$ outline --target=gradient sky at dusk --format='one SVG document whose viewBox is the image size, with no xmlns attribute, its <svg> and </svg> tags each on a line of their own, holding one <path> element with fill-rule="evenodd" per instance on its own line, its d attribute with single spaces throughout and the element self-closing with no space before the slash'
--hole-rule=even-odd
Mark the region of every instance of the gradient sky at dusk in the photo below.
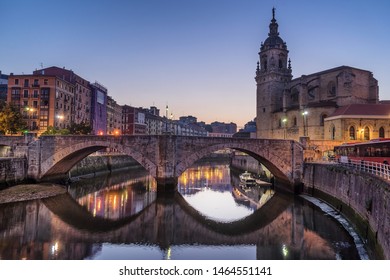
<svg viewBox="0 0 390 280">
<path fill-rule="evenodd" d="M 390 78 L 388 70 L 390 65 L 390 0 L 355 1 L 325 0 L 321 1 L 303 0 L 296 1 L 286 0 L 85 0 L 50 1 L 36 0 L 0 0 L 0 70 L 6 74 L 31 74 L 33 70 L 51 66 L 65 67 L 92 82 L 97 81 L 107 87 L 111 96 L 121 105 L 126 104 L 138 107 L 158 106 L 163 115 L 167 104 L 176 118 L 185 115 L 192 115 L 207 123 L 214 121 L 235 122 L 240 126 L 255 117 L 256 87 L 254 78 L 260 43 L 266 39 L 272 14 L 271 9 L 275 6 L 280 35 L 287 45 L 292 63 L 293 76 L 297 77 L 344 65 L 355 67 L 371 71 L 380 84 L 380 99 L 390 99 Z"/>
</svg>

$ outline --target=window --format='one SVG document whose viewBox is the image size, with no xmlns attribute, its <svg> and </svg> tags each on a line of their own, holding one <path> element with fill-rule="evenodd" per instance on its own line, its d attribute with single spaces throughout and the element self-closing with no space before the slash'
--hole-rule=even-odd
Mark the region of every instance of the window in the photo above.
<svg viewBox="0 0 390 280">
<path fill-rule="evenodd" d="M 336 85 L 334 81 L 330 81 L 332 82 L 329 82 L 327 88 L 328 92 L 328 96 L 335 96 L 336 94 Z"/>
<path fill-rule="evenodd" d="M 351 126 L 349 129 L 349 139 L 352 140 L 356 140 L 356 131 L 354 126 Z"/>
<path fill-rule="evenodd" d="M 294 103 L 298 103 L 299 99 L 299 93 L 298 89 L 294 88 L 292 91 L 291 96 L 290 94 L 291 101 L 294 105 Z"/>
<path fill-rule="evenodd" d="M 327 114 L 322 114 L 320 120 L 320 125 L 323 126 L 324 124 L 325 117 L 326 119 L 328 117 Z"/>
<path fill-rule="evenodd" d="M 293 126 L 297 126 L 297 119 L 295 116 L 293 119 Z"/>
<path fill-rule="evenodd" d="M 364 140 L 370 140 L 370 129 L 366 126 L 364 129 Z"/>
<path fill-rule="evenodd" d="M 28 90 L 24 90 L 23 92 L 23 96 L 24 98 L 28 98 Z"/>
<path fill-rule="evenodd" d="M 44 79 L 44 85 L 48 85 L 48 79 Z"/>
<path fill-rule="evenodd" d="M 333 126 L 332 125 L 331 132 L 331 140 L 335 140 L 336 136 L 336 128 Z"/>
<path fill-rule="evenodd" d="M 19 79 L 15 79 L 15 85 L 19 85 Z"/>
<path fill-rule="evenodd" d="M 384 127 L 380 127 L 379 130 L 379 138 L 385 138 L 385 132 Z"/>
<path fill-rule="evenodd" d="M 34 90 L 33 92 L 33 96 L 34 98 L 38 98 L 38 90 Z"/>
<path fill-rule="evenodd" d="M 29 81 L 30 80 L 26 79 L 24 81 L 24 87 L 28 87 L 29 85 Z"/>
</svg>

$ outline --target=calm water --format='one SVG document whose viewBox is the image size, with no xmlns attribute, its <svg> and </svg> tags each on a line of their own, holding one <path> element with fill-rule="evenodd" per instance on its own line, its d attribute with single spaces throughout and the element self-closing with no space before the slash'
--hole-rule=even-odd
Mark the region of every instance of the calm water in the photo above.
<svg viewBox="0 0 390 280">
<path fill-rule="evenodd" d="M 155 181 L 143 171 L 131 170 L 111 176 L 80 180 L 69 187 L 69 194 L 47 199 L 0 205 L 0 259 L 176 259 L 360 259 L 352 239 L 340 224 L 308 202 L 296 197 L 288 196 L 274 191 L 268 187 L 245 189 L 240 187 L 237 175 L 232 173 L 228 165 L 222 164 L 203 163 L 187 170 L 179 179 L 178 193 L 170 196 L 157 196 Z"/>
</svg>

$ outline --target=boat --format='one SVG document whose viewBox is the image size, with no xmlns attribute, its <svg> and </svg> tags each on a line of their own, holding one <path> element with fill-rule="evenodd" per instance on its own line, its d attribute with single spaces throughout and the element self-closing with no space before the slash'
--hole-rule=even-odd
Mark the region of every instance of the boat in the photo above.
<svg viewBox="0 0 390 280">
<path fill-rule="evenodd" d="M 246 186 L 251 185 L 256 185 L 256 180 L 252 175 L 252 174 L 246 171 L 245 172 L 239 175 L 240 181 L 243 184 L 248 185 Z"/>
</svg>

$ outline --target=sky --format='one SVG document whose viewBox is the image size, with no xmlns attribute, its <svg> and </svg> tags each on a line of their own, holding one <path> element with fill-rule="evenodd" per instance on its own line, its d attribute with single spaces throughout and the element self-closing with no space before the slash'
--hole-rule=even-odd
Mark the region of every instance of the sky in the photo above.
<svg viewBox="0 0 390 280">
<path fill-rule="evenodd" d="M 293 78 L 344 65 L 371 71 L 379 84 L 380 100 L 390 99 L 390 79 L 388 70 L 390 65 L 390 1 L 372 0 L 318 0 L 132 0 L 46 0 L 0 0 L 0 70 L 4 74 L 29 74 L 42 67 L 58 66 L 73 70 L 78 75 L 92 82 L 96 81 L 108 88 L 109 94 L 121 105 L 125 104 L 137 107 L 157 106 L 164 115 L 167 104 L 174 119 L 190 114 L 207 123 L 215 121 L 234 122 L 240 127 L 256 117 L 256 86 L 254 78 L 260 44 L 267 38 L 273 7 L 275 7 L 280 36 L 287 44 L 292 65 Z"/>
</svg>

